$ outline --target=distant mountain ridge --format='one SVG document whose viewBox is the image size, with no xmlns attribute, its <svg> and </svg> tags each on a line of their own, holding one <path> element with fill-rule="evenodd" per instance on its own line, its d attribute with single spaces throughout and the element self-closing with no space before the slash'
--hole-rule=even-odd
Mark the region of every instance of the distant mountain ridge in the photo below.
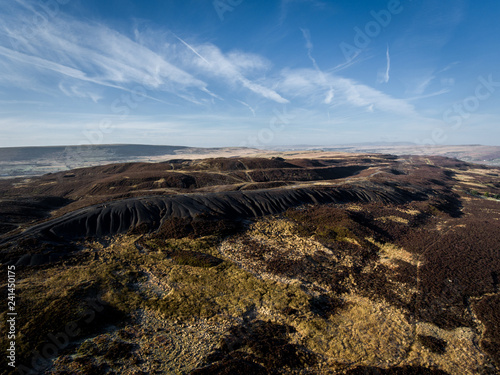
<svg viewBox="0 0 500 375">
<path fill-rule="evenodd" d="M 161 161 L 183 157 L 197 157 L 196 155 L 205 157 L 216 154 L 224 156 L 228 153 L 235 154 L 243 154 L 253 149 L 243 148 L 205 148 L 170 145 L 117 144 L 100 144 L 95 145 L 46 146 L 30 147 L 14 147 L 0 148 L 0 178 L 21 177 L 33 176 L 65 170 L 113 163 Z"/>
<path fill-rule="evenodd" d="M 441 156 L 455 158 L 463 161 L 494 166 L 500 166 L 500 146 L 470 145 L 446 146 L 425 146 L 402 142 L 394 143 L 387 142 L 377 143 L 367 143 L 317 146 L 311 145 L 269 146 L 261 149 L 242 147 L 220 147 L 210 148 L 167 145 L 116 144 L 54 146 L 22 147 L 14 147 L 0 148 L 0 178 L 27 177 L 84 167 L 88 167 L 116 163 L 139 162 L 157 162 L 180 158 L 189 159 L 194 159 L 214 157 L 230 157 L 250 155 L 259 156 L 275 156 L 280 157 L 289 154 L 308 152 L 316 153 L 322 151 L 337 153 L 370 153 L 400 155 Z"/>
<path fill-rule="evenodd" d="M 500 166 L 500 146 L 492 146 L 475 144 L 463 145 L 423 145 L 407 142 L 365 142 L 361 143 L 330 145 L 296 145 L 269 147 L 266 149 L 281 152 L 302 150 L 359 153 L 377 153 L 397 155 L 413 155 L 442 156 L 454 158 L 468 162 L 484 164 L 494 166 Z"/>
<path fill-rule="evenodd" d="M 179 150 L 183 150 L 190 147 L 184 146 L 156 145 L 114 144 L 104 145 L 81 145 L 59 146 L 16 147 L 0 148 L 0 161 L 24 161 L 42 158 L 55 158 L 68 153 L 103 152 L 118 158 L 124 158 L 142 156 L 155 156 L 169 154 Z"/>
</svg>

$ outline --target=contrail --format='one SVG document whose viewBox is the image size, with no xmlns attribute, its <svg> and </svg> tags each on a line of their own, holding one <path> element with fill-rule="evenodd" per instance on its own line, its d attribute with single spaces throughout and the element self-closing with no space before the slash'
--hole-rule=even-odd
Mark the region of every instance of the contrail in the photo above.
<svg viewBox="0 0 500 375">
<path fill-rule="evenodd" d="M 306 42 L 306 46 L 309 59 L 311 60 L 315 69 L 319 72 L 321 72 L 321 71 L 318 66 L 316 61 L 312 56 L 312 52 L 313 46 L 311 42 L 309 30 L 307 29 L 302 29 L 303 28 L 300 29 Z"/>
<path fill-rule="evenodd" d="M 176 38 L 188 48 L 195 54 L 208 64 L 210 65 L 210 63 L 202 56 L 190 45 L 182 39 L 176 35 L 177 34 L 172 33 Z"/>
<path fill-rule="evenodd" d="M 307 53 L 309 58 L 312 62 L 313 66 L 320 76 L 323 82 L 327 82 L 326 78 L 325 78 L 324 74 L 319 67 L 316 61 L 312 55 L 313 45 L 311 41 L 310 34 L 309 30 L 300 28 L 301 31 L 306 42 Z M 334 96 L 334 90 L 332 86 L 330 84 L 330 88 L 324 101 L 325 104 L 330 104 Z"/>
<path fill-rule="evenodd" d="M 254 108 L 253 108 L 248 104 L 242 101 L 238 100 L 236 100 L 240 103 L 248 108 L 249 108 L 249 110 L 253 113 L 253 117 L 255 117 L 255 112 Z"/>
</svg>

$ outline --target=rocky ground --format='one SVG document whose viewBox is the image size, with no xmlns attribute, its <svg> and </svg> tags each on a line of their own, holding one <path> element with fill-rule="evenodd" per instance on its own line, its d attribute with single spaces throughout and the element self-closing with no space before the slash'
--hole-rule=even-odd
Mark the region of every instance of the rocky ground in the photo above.
<svg viewBox="0 0 500 375">
<path fill-rule="evenodd" d="M 319 159 L 213 159 L 138 166 L 132 164 L 76 170 L 70 176 L 47 175 L 34 180 L 14 180 L 1 185 L 4 199 L 0 202 L 4 223 L 0 253 L 3 266 L 16 264 L 19 323 L 18 369 L 49 374 L 482 374 L 497 374 L 500 368 L 500 293 L 498 281 L 500 270 L 500 171 L 445 158 L 372 156 Z M 124 206 L 138 207 L 114 217 L 112 212 Z M 21 196 L 26 199 L 23 207 L 12 205 Z M 70 326 L 76 334 L 64 336 Z M 221 174 L 222 185 L 212 174 Z M 114 231 L 101 231 L 106 225 Z"/>
</svg>

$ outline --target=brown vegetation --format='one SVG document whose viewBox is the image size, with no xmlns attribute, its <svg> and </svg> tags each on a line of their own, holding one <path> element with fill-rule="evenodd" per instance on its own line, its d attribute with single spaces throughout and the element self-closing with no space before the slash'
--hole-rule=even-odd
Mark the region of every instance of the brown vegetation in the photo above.
<svg viewBox="0 0 500 375">
<path fill-rule="evenodd" d="M 158 164 L 132 163 L 79 169 L 28 180 L 0 181 L 2 232 L 0 262 L 16 264 L 18 276 L 19 315 L 25 317 L 18 342 L 19 360 L 30 362 L 33 351 L 43 349 L 49 335 L 62 331 L 66 323 L 74 321 L 82 331 L 56 356 L 46 361 L 51 373 L 120 373 L 124 371 L 199 374 L 453 374 L 494 374 L 500 367 L 500 254 L 500 209 L 495 198 L 470 194 L 471 183 L 478 192 L 500 193 L 497 171 L 442 157 L 357 156 L 348 158 L 302 159 L 217 158 L 201 160 L 174 160 Z M 84 312 L 98 298 L 103 308 L 88 325 Z"/>
</svg>

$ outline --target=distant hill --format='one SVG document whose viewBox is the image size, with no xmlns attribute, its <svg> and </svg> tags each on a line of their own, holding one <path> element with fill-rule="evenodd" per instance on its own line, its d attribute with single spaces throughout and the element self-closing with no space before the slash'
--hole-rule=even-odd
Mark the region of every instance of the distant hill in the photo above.
<svg viewBox="0 0 500 375">
<path fill-rule="evenodd" d="M 382 142 L 378 143 L 374 142 L 369 143 L 330 145 L 297 145 L 269 147 L 270 150 L 277 151 L 317 150 L 322 151 L 341 152 L 364 153 L 378 153 L 398 155 L 425 155 L 442 156 L 454 158 L 468 162 L 484 164 L 494 166 L 500 166 L 500 146 L 472 145 L 421 145 L 404 142 Z"/>
<path fill-rule="evenodd" d="M 188 147 L 184 146 L 142 145 L 120 144 L 114 144 L 110 145 L 91 145 L 69 146 L 24 147 L 18 147 L 0 148 L 0 161 L 9 161 L 13 162 L 46 159 L 56 159 L 72 154 L 99 154 L 104 154 L 111 158 L 131 158 L 143 156 L 158 156 L 168 154 L 172 154 L 179 150 L 187 149 Z"/>
<path fill-rule="evenodd" d="M 196 159 L 212 157 L 259 156 L 285 156 L 291 153 L 318 152 L 368 153 L 400 155 L 439 156 L 444 156 L 458 159 L 463 161 L 494 166 L 500 166 L 500 147 L 496 146 L 470 145 L 446 146 L 423 146 L 407 143 L 359 143 L 361 144 L 329 145 L 296 145 L 267 147 L 265 150 L 241 147 L 206 148 L 168 145 L 152 145 L 126 144 L 30 147 L 18 147 L 0 148 L 0 179 L 16 177 L 29 177 L 84 167 L 90 167 L 114 163 L 139 162 L 156 162 L 182 158 L 187 159 Z"/>
<path fill-rule="evenodd" d="M 211 155 L 224 156 L 244 154 L 253 149 L 241 148 L 198 148 L 183 146 L 165 145 L 110 144 L 112 145 L 84 145 L 33 147 L 16 147 L 0 148 L 0 178 L 34 176 L 82 167 L 87 167 L 113 163 L 162 161 L 176 158 L 180 156 L 196 158 L 201 156 L 205 157 Z"/>
</svg>

